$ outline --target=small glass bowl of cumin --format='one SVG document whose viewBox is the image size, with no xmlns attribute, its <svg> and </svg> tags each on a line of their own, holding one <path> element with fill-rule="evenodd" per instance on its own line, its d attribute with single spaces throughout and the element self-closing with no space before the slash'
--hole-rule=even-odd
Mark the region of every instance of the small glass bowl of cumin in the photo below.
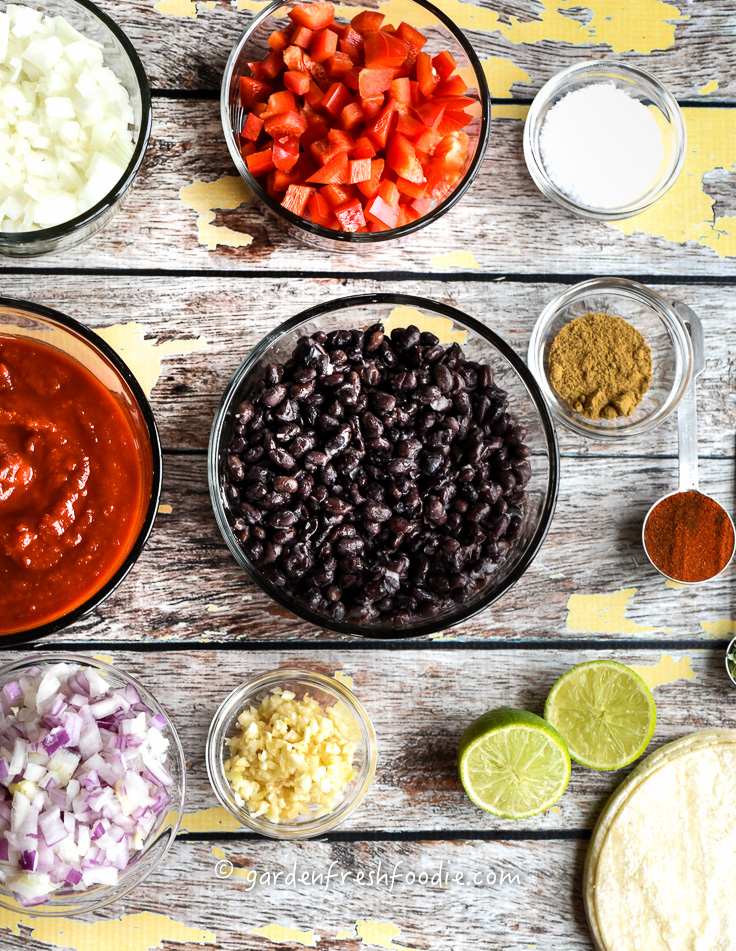
<svg viewBox="0 0 736 951">
<path fill-rule="evenodd" d="M 685 323 L 672 306 L 657 293 L 639 283 L 623 278 L 598 278 L 577 284 L 555 298 L 543 310 L 533 330 L 528 351 L 528 366 L 537 380 L 554 417 L 572 431 L 588 437 L 614 441 L 646 433 L 658 426 L 675 411 L 684 393 L 691 371 L 693 356 L 692 345 Z M 549 372 L 549 356 L 552 343 L 559 332 L 572 320 L 589 313 L 610 314 L 623 318 L 642 334 L 651 351 L 652 359 L 652 381 L 641 401 L 630 416 L 620 416 L 613 419 L 591 419 L 577 412 L 558 393 L 551 382 Z"/>
</svg>

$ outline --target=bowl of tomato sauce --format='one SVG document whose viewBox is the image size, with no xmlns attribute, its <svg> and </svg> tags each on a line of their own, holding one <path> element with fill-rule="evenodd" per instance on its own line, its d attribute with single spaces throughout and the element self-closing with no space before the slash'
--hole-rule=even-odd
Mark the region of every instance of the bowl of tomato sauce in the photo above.
<svg viewBox="0 0 736 951">
<path fill-rule="evenodd" d="M 157 512 L 162 480 L 162 453 L 156 423 L 147 398 L 129 368 L 102 338 L 71 317 L 34 304 L 0 297 L 0 646 L 29 641 L 57 632 L 92 611 L 116 589 L 134 565 L 150 535 Z"/>
<path fill-rule="evenodd" d="M 221 117 L 228 148 L 239 173 L 270 214 L 293 235 L 315 246 L 333 250 L 354 248 L 404 237 L 438 220 L 464 196 L 481 167 L 490 135 L 491 103 L 484 71 L 469 40 L 450 17 L 427 0 L 405 0 L 397 14 L 379 0 L 342 3 L 275 0 L 254 17 L 229 56 L 221 88 Z"/>
</svg>

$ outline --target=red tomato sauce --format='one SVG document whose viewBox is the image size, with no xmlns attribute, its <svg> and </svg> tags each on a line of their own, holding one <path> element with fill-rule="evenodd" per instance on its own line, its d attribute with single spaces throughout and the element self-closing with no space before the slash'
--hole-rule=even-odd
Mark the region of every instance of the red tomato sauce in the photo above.
<svg viewBox="0 0 736 951">
<path fill-rule="evenodd" d="M 128 554 L 141 526 L 142 475 L 140 457 L 132 424 L 113 395 L 80 363 L 58 350 L 34 339 L 0 335 L 0 635 L 25 630 L 56 619 L 85 602 L 109 580 Z"/>
</svg>

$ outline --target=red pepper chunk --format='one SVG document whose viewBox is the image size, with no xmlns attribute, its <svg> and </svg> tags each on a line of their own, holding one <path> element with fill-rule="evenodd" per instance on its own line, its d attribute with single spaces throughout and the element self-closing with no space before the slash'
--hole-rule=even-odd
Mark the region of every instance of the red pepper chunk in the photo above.
<svg viewBox="0 0 736 951">
<path fill-rule="evenodd" d="M 306 73 L 301 71 L 290 71 L 285 72 L 283 78 L 284 84 L 288 90 L 298 95 L 303 96 L 309 91 L 310 78 Z"/>
<path fill-rule="evenodd" d="M 392 228 L 396 226 L 399 215 L 398 209 L 393 207 L 383 200 L 379 195 L 375 195 L 365 206 L 364 213 L 366 218 L 379 224 Z"/>
<path fill-rule="evenodd" d="M 371 160 L 367 158 L 365 159 L 351 159 L 349 162 L 349 183 L 354 184 L 358 184 L 370 180 L 371 176 Z"/>
<path fill-rule="evenodd" d="M 300 141 L 298 136 L 294 135 L 277 136 L 273 138 L 272 155 L 273 165 L 279 170 L 284 171 L 290 171 L 297 163 L 299 156 Z"/>
<path fill-rule="evenodd" d="M 386 166 L 408 181 L 418 184 L 427 181 L 420 162 L 417 158 L 415 149 L 411 142 L 403 135 L 397 131 L 391 138 L 386 149 Z"/>
<path fill-rule="evenodd" d="M 244 124 L 241 134 L 242 137 L 253 142 L 256 142 L 263 128 L 264 124 L 263 120 L 252 113 L 249 113 Z"/>
<path fill-rule="evenodd" d="M 281 204 L 288 210 L 299 216 L 303 216 L 306 207 L 313 190 L 305 186 L 290 184 L 286 190 L 286 194 Z"/>
<path fill-rule="evenodd" d="M 336 224 L 336 220 L 330 206 L 324 197 L 318 192 L 314 192 L 309 199 L 308 204 L 308 208 L 311 219 L 314 223 L 323 227 L 334 228 Z"/>
<path fill-rule="evenodd" d="M 401 38 L 383 31 L 367 32 L 364 39 L 365 62 L 367 67 L 389 68 L 400 68 L 406 60 L 408 51 L 406 44 Z"/>
<path fill-rule="evenodd" d="M 315 62 L 322 63 L 331 57 L 337 50 L 337 44 L 338 38 L 336 33 L 329 29 L 323 29 L 314 35 L 314 38 L 310 48 L 310 55 Z"/>
<path fill-rule="evenodd" d="M 272 148 L 267 149 L 247 156 L 246 161 L 249 172 L 256 178 L 260 177 L 275 168 L 272 158 Z"/>
<path fill-rule="evenodd" d="M 361 98 L 370 98 L 381 94 L 388 90 L 393 81 L 394 71 L 390 68 L 365 68 L 360 70 L 358 81 L 358 91 Z"/>
<path fill-rule="evenodd" d="M 332 3 L 326 2 L 317 2 L 306 4 L 300 4 L 294 7 L 289 13 L 289 17 L 294 23 L 312 30 L 317 30 L 322 29 L 330 25 L 334 19 L 334 7 Z"/>
<path fill-rule="evenodd" d="M 345 106 L 350 102 L 352 98 L 349 91 L 342 82 L 337 82 L 332 84 L 322 97 L 322 108 L 329 112 L 335 118 L 339 116 Z"/>
<path fill-rule="evenodd" d="M 366 221 L 364 216 L 363 207 L 358 197 L 340 205 L 334 209 L 334 213 L 340 224 L 341 229 L 346 232 L 356 232 L 365 227 Z"/>
<path fill-rule="evenodd" d="M 300 136 L 306 129 L 308 124 L 304 116 L 295 111 L 291 111 L 278 114 L 270 117 L 265 120 L 264 127 L 266 132 L 273 137 L 280 135 Z"/>
</svg>

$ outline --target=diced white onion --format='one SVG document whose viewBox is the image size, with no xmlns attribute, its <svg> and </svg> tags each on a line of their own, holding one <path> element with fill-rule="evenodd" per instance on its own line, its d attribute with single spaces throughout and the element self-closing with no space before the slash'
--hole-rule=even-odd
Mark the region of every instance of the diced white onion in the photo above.
<svg viewBox="0 0 736 951">
<path fill-rule="evenodd" d="M 135 151 L 132 132 L 133 113 L 128 92 L 113 71 L 105 66 L 101 46 L 82 35 L 61 16 L 51 17 L 19 4 L 9 4 L 0 15 L 0 231 L 16 233 L 47 228 L 75 218 L 106 197 L 117 186 Z"/>
</svg>

